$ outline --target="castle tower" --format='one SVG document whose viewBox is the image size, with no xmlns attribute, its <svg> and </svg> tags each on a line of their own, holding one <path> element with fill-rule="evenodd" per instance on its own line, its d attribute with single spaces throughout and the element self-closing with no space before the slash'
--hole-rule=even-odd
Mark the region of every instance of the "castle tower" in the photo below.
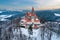
<svg viewBox="0 0 60 40">
<path fill-rule="evenodd" d="M 34 13 L 34 7 L 32 7 L 32 13 Z"/>
</svg>

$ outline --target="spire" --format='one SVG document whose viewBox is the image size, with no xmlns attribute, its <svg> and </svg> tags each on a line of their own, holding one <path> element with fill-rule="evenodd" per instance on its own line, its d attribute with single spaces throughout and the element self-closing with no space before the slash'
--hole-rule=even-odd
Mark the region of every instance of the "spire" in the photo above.
<svg viewBox="0 0 60 40">
<path fill-rule="evenodd" d="M 32 7 L 32 13 L 34 13 L 34 7 Z"/>
</svg>

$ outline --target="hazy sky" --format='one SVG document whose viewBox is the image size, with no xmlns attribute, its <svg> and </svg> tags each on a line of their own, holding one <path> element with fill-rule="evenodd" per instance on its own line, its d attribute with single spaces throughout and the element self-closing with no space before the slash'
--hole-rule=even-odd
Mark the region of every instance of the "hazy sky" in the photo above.
<svg viewBox="0 0 60 40">
<path fill-rule="evenodd" d="M 53 9 L 60 8 L 60 0 L 0 0 L 0 8 L 3 9 L 13 9 L 11 10 L 15 9 L 19 10 L 17 9 L 31 9 L 32 5 L 35 9 L 39 10 L 42 9 L 40 10 L 47 9 Z"/>
</svg>

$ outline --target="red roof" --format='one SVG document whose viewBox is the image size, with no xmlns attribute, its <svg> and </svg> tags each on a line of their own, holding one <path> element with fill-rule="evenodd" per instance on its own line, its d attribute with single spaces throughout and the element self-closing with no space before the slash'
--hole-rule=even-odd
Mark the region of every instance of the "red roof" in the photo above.
<svg viewBox="0 0 60 40">
<path fill-rule="evenodd" d="M 36 14 L 32 13 L 33 12 L 29 12 L 28 11 L 27 16 L 35 16 L 36 18 Z"/>
<path fill-rule="evenodd" d="M 33 22 L 31 20 L 27 19 L 26 22 Z"/>
</svg>

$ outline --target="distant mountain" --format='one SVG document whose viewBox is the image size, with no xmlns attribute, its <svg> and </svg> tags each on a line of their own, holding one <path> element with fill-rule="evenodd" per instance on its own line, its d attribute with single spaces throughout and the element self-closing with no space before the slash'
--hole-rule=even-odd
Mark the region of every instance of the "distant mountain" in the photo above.
<svg viewBox="0 0 60 40">
<path fill-rule="evenodd" d="M 36 15 L 41 18 L 45 19 L 49 21 L 54 21 L 59 20 L 60 22 L 60 16 L 56 16 L 56 15 L 60 14 L 60 9 L 57 9 L 53 10 L 35 10 Z M 23 16 L 24 16 L 26 12 L 31 12 L 31 10 L 24 10 L 16 11 L 18 10 L 13 11 L 7 10 L 0 10 L 0 16 L 3 15 L 14 15 L 11 17 L 7 19 L 12 19 L 17 17 L 18 16 L 22 17 Z M 3 11 L 5 12 L 2 12 Z"/>
</svg>

